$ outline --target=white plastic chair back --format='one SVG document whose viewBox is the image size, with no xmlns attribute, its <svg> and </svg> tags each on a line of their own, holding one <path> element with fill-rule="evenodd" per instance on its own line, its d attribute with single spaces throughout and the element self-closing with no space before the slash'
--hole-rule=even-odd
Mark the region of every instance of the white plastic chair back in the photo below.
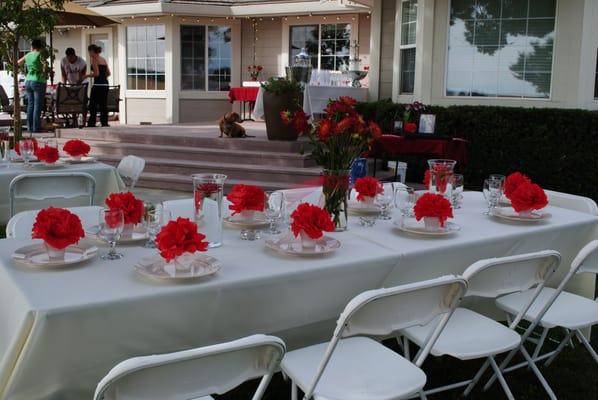
<svg viewBox="0 0 598 400">
<path fill-rule="evenodd" d="M 589 273 L 598 274 L 598 239 L 590 242 L 582 248 L 572 262 L 571 266 L 571 270 L 575 273 Z"/>
<path fill-rule="evenodd" d="M 117 167 L 117 171 L 127 186 L 129 190 L 133 189 L 140 177 L 144 169 L 146 163 L 144 159 L 133 155 L 128 155 L 123 158 L 119 163 Z"/>
<path fill-rule="evenodd" d="M 8 222 L 6 228 L 6 234 L 8 238 L 15 238 L 22 239 L 31 238 L 32 228 L 39 210 L 30 210 L 17 213 Z M 98 224 L 99 218 L 99 213 L 102 207 L 96 206 L 87 206 L 83 207 L 71 207 L 67 209 L 81 218 L 80 219 L 84 228 L 93 226 Z"/>
<path fill-rule="evenodd" d="M 598 206 L 595 201 L 589 198 L 585 197 L 561 192 L 545 190 L 546 193 L 549 198 L 549 203 L 550 205 L 571 210 L 598 216 Z"/>
<path fill-rule="evenodd" d="M 193 199 L 185 199 L 164 201 L 162 204 L 165 210 L 170 211 L 172 219 L 175 219 L 180 217 L 189 219 L 194 221 L 194 215 L 195 213 Z"/>
<path fill-rule="evenodd" d="M 88 173 L 80 172 L 57 172 L 55 173 L 28 173 L 19 175 L 12 180 L 9 187 L 10 198 L 9 199 L 10 216 L 14 216 L 15 201 L 21 199 L 36 200 L 40 201 L 52 199 L 71 199 L 79 197 L 89 197 L 88 205 L 93 205 L 96 182 L 94 177 Z"/>
<path fill-rule="evenodd" d="M 273 374 L 278 367 L 286 350 L 284 342 L 277 337 L 262 335 L 254 335 L 231 342 L 166 354 L 131 358 L 116 365 L 100 382 L 95 391 L 94 400 L 141 400 L 192 399 L 213 394 L 221 394 L 231 390 L 247 380 L 263 377 L 253 400 L 261 398 Z"/>
</svg>

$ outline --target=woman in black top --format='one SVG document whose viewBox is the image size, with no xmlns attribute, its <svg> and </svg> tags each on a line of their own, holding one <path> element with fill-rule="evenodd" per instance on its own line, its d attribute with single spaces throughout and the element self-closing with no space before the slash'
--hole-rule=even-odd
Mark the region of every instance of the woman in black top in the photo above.
<svg viewBox="0 0 598 400">
<path fill-rule="evenodd" d="M 99 107 L 101 127 L 108 127 L 108 119 L 107 102 L 108 94 L 108 78 L 111 74 L 110 70 L 105 59 L 100 56 L 101 51 L 101 47 L 91 44 L 88 49 L 91 67 L 91 73 L 85 76 L 93 79 L 93 84 L 91 91 L 89 105 L 89 110 L 88 127 L 95 127 L 96 123 L 97 111 Z"/>
</svg>

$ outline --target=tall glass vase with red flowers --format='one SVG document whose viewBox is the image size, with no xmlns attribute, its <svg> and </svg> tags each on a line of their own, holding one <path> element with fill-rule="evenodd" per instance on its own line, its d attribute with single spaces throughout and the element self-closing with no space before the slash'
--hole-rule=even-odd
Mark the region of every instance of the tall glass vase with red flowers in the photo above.
<svg viewBox="0 0 598 400">
<path fill-rule="evenodd" d="M 224 183 L 227 178 L 227 175 L 205 173 L 207 174 L 197 174 L 192 176 L 194 188 L 195 222 L 206 236 L 210 248 L 219 247 L 222 245 L 223 208 Z"/>
<path fill-rule="evenodd" d="M 347 207 L 350 171 L 353 160 L 369 149 L 371 142 L 382 134 L 380 127 L 374 122 L 366 122 L 356 109 L 356 100 L 349 97 L 340 97 L 339 99 L 330 101 L 325 110 L 325 117 L 311 127 L 307 123 L 308 116 L 301 112 L 287 114 L 287 124 L 302 128 L 300 133 L 308 136 L 312 146 L 311 156 L 323 169 L 322 181 L 324 201 L 324 209 L 331 215 L 337 231 L 347 230 Z"/>
<path fill-rule="evenodd" d="M 429 168 L 428 189 L 431 193 L 436 193 L 444 196 L 448 199 L 451 199 L 452 193 L 452 187 L 455 167 L 457 162 L 453 160 L 441 159 L 432 159 L 428 161 Z"/>
</svg>

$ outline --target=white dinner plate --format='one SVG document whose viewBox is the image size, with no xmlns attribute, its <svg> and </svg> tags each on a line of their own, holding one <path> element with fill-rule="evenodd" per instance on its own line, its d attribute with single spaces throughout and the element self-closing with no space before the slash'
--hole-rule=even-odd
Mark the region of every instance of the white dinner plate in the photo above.
<svg viewBox="0 0 598 400">
<path fill-rule="evenodd" d="M 131 237 L 122 237 L 116 242 L 119 244 L 125 244 L 134 243 L 146 240 L 150 237 L 149 236 L 147 230 L 140 227 L 136 227 L 132 233 Z M 100 225 L 95 225 L 84 229 L 87 235 L 90 237 L 100 241 L 104 241 L 99 235 Z"/>
<path fill-rule="evenodd" d="M 244 219 L 241 217 L 236 215 L 234 216 L 229 216 L 224 218 L 225 224 L 230 227 L 242 229 L 257 229 L 266 227 L 268 225 L 268 221 L 262 216 L 258 216 L 252 220 Z"/>
<path fill-rule="evenodd" d="M 315 247 L 304 247 L 301 242 L 301 240 L 296 238 L 291 234 L 277 238 L 269 239 L 265 241 L 267 247 L 276 251 L 286 254 L 302 256 L 325 255 L 333 252 L 340 248 L 341 244 L 338 240 L 327 236 L 324 236 L 317 240 Z"/>
<path fill-rule="evenodd" d="M 82 241 L 79 244 L 73 245 L 66 248 L 64 260 L 57 261 L 55 260 L 50 260 L 45 247 L 43 243 L 41 243 L 25 246 L 18 249 L 11 255 L 13 259 L 21 263 L 31 266 L 52 268 L 66 266 L 76 264 L 91 259 L 97 255 L 98 247 Z"/>
<path fill-rule="evenodd" d="M 509 207 L 497 207 L 492 210 L 491 215 L 498 218 L 510 221 L 527 222 L 538 222 L 545 221 L 551 218 L 551 214 L 540 211 L 535 211 L 528 215 L 521 215 L 514 210 L 513 208 Z"/>
<path fill-rule="evenodd" d="M 37 162 L 31 162 L 28 164 L 29 168 L 36 169 L 46 169 L 44 170 L 57 169 L 64 168 L 65 164 L 59 160 L 54 163 L 48 163 L 36 161 Z"/>
<path fill-rule="evenodd" d="M 72 164 L 81 164 L 90 163 L 94 163 L 98 160 L 94 157 L 90 156 L 82 156 L 84 157 L 77 158 L 71 157 L 63 158 L 62 160 L 67 163 Z"/>
<path fill-rule="evenodd" d="M 167 263 L 159 254 L 141 259 L 135 266 L 136 271 L 142 275 L 152 279 L 163 281 L 183 282 L 188 281 L 195 280 L 215 274 L 221 269 L 221 262 L 215 258 L 202 254 L 195 253 L 184 257 L 183 263 L 189 268 L 176 270 L 174 262 Z"/>
<path fill-rule="evenodd" d="M 356 200 L 349 200 L 348 205 L 348 213 L 355 215 L 371 215 L 380 213 L 380 208 L 374 204 L 370 203 L 366 203 L 360 202 Z"/>
<path fill-rule="evenodd" d="M 452 222 L 445 222 L 445 226 L 440 228 L 437 230 L 426 230 L 423 220 L 417 222 L 414 218 L 402 221 L 395 221 L 394 224 L 397 229 L 404 232 L 417 235 L 428 236 L 445 236 L 452 235 L 460 231 L 461 227 L 457 224 Z"/>
</svg>

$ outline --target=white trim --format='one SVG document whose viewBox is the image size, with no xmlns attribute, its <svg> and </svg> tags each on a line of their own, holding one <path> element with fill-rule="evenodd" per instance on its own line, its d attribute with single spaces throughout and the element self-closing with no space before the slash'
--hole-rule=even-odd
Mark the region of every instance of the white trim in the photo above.
<svg viewBox="0 0 598 400">
<path fill-rule="evenodd" d="M 166 99 L 168 98 L 166 90 L 133 90 L 125 89 L 125 98 L 134 98 L 141 99 L 143 98 Z"/>
<path fill-rule="evenodd" d="M 380 69 L 382 22 L 382 0 L 376 1 L 370 17 L 370 62 L 369 83 L 368 93 L 370 101 L 378 100 L 380 96 Z"/>
<path fill-rule="evenodd" d="M 165 66 L 165 78 L 166 106 L 165 115 L 167 123 L 173 123 L 178 121 L 178 110 L 174 110 L 178 102 L 177 95 L 175 89 L 176 86 L 174 80 L 175 76 L 174 69 L 175 60 L 174 62 L 175 49 L 180 46 L 176 45 L 177 35 L 176 37 L 177 26 L 171 17 L 165 20 L 165 52 L 164 56 Z"/>
<path fill-rule="evenodd" d="M 182 100 L 205 99 L 218 100 L 228 100 L 228 91 L 204 91 L 190 90 L 186 90 L 179 93 L 179 99 Z"/>
<path fill-rule="evenodd" d="M 120 24 L 118 27 L 118 59 L 120 62 L 118 63 L 119 79 L 121 83 L 121 97 L 123 101 L 121 105 L 122 123 L 127 124 L 128 117 L 127 112 L 127 80 L 128 82 L 127 73 L 127 56 L 126 29 L 126 25 Z"/>
<path fill-rule="evenodd" d="M 395 0 L 394 34 L 393 51 L 393 57 L 392 88 L 391 97 L 393 101 L 398 102 L 398 98 L 400 94 L 400 71 L 401 59 L 400 55 L 402 26 L 402 8 L 403 0 Z"/>
</svg>

